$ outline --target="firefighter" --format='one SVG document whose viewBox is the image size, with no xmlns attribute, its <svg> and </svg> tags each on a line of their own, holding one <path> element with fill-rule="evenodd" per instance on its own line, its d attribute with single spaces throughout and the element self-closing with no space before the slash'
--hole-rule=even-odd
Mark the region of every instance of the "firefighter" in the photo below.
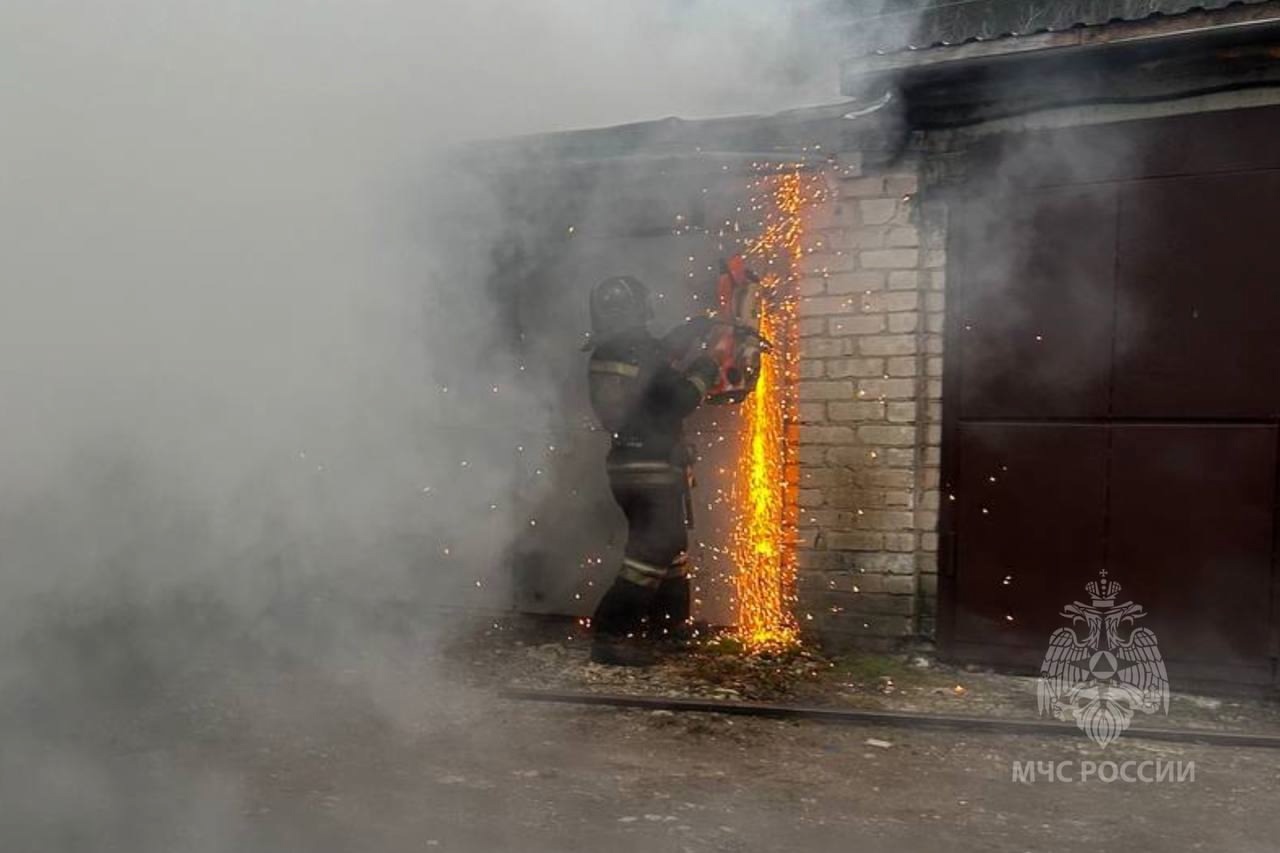
<svg viewBox="0 0 1280 853">
<path fill-rule="evenodd" d="M 706 327 L 701 319 L 680 327 L 665 339 L 657 339 L 647 328 L 653 315 L 646 287 L 634 277 L 614 277 L 597 284 L 590 297 L 592 339 L 589 375 L 590 402 L 601 425 L 613 435 L 606 465 L 611 491 L 627 520 L 628 533 L 621 570 L 594 613 L 593 662 L 640 667 L 652 663 L 652 653 L 642 645 L 646 637 L 676 634 L 689 625 L 690 593 L 687 562 L 690 452 L 683 441 L 683 423 L 721 376 L 716 361 L 699 352 Z M 695 341 L 691 353 L 672 352 L 676 340 L 682 348 Z"/>
</svg>

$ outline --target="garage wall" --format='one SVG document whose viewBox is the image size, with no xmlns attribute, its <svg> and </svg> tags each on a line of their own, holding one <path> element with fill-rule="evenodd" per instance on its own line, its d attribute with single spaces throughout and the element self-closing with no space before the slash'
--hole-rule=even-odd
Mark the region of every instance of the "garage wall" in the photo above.
<svg viewBox="0 0 1280 853">
<path fill-rule="evenodd" d="M 890 168 L 866 166 L 859 151 L 838 154 L 829 173 L 831 199 L 811 216 L 801 302 L 800 463 L 800 620 L 828 647 L 882 647 L 931 631 L 935 605 L 945 250 L 941 211 L 923 203 L 917 159 L 903 159 Z"/>
</svg>

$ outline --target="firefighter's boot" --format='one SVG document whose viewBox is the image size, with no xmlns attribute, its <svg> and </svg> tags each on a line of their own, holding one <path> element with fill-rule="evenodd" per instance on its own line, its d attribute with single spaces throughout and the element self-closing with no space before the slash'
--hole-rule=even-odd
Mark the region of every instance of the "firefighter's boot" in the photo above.
<svg viewBox="0 0 1280 853">
<path fill-rule="evenodd" d="M 658 588 L 649 612 L 649 631 L 659 640 L 675 642 L 679 644 L 687 643 L 691 638 L 690 633 L 691 599 L 690 582 L 688 577 L 681 576 L 665 579 Z"/>
<path fill-rule="evenodd" d="M 591 651 L 591 660 L 597 663 L 622 666 L 648 666 L 656 662 L 653 653 L 642 645 L 647 626 L 647 617 L 655 596 L 656 588 L 639 585 L 618 577 L 597 606 L 593 620 L 595 634 Z"/>
</svg>

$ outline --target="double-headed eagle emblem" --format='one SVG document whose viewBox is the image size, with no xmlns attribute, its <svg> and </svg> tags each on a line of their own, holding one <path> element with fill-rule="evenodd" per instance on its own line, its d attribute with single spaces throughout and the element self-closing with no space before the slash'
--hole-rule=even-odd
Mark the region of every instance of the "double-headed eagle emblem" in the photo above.
<svg viewBox="0 0 1280 853">
<path fill-rule="evenodd" d="M 1037 691 L 1039 711 L 1062 720 L 1074 720 L 1080 729 L 1104 749 L 1127 729 L 1137 711 L 1149 714 L 1162 710 L 1168 714 L 1169 682 L 1154 632 L 1144 627 L 1134 627 L 1137 620 L 1147 615 L 1140 604 L 1115 602 L 1122 586 L 1107 579 L 1105 568 L 1097 581 L 1085 585 L 1092 603 L 1075 602 L 1065 606 L 1061 615 L 1071 619 L 1072 625 L 1055 630 L 1041 668 Z"/>
</svg>

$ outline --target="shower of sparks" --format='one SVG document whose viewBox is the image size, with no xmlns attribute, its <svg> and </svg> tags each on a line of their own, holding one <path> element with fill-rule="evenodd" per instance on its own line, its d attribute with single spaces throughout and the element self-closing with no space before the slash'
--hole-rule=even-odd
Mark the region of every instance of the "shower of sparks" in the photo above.
<svg viewBox="0 0 1280 853">
<path fill-rule="evenodd" d="M 755 393 L 744 403 L 742 446 L 733 486 L 734 524 L 732 542 L 738 633 L 746 646 L 754 650 L 795 644 L 796 636 L 792 587 L 794 580 L 794 551 L 789 540 L 793 502 L 786 484 L 786 449 L 785 418 L 787 402 L 786 375 L 779 375 L 779 356 L 765 355 Z M 769 312 L 761 317 L 761 331 L 771 339 L 783 326 Z"/>
<path fill-rule="evenodd" d="M 756 390 L 742 405 L 741 447 L 731 493 L 735 514 L 731 542 L 738 637 L 752 651 L 785 649 L 798 643 L 799 633 L 795 617 L 796 541 L 797 522 L 795 437 L 798 361 L 797 282 L 800 276 L 806 210 L 823 195 L 822 178 L 795 170 L 765 175 L 755 184 L 760 197 L 753 202 L 764 208 L 763 232 L 745 247 L 749 263 L 763 270 L 760 327 L 762 335 L 774 345 L 763 357 Z"/>
</svg>

